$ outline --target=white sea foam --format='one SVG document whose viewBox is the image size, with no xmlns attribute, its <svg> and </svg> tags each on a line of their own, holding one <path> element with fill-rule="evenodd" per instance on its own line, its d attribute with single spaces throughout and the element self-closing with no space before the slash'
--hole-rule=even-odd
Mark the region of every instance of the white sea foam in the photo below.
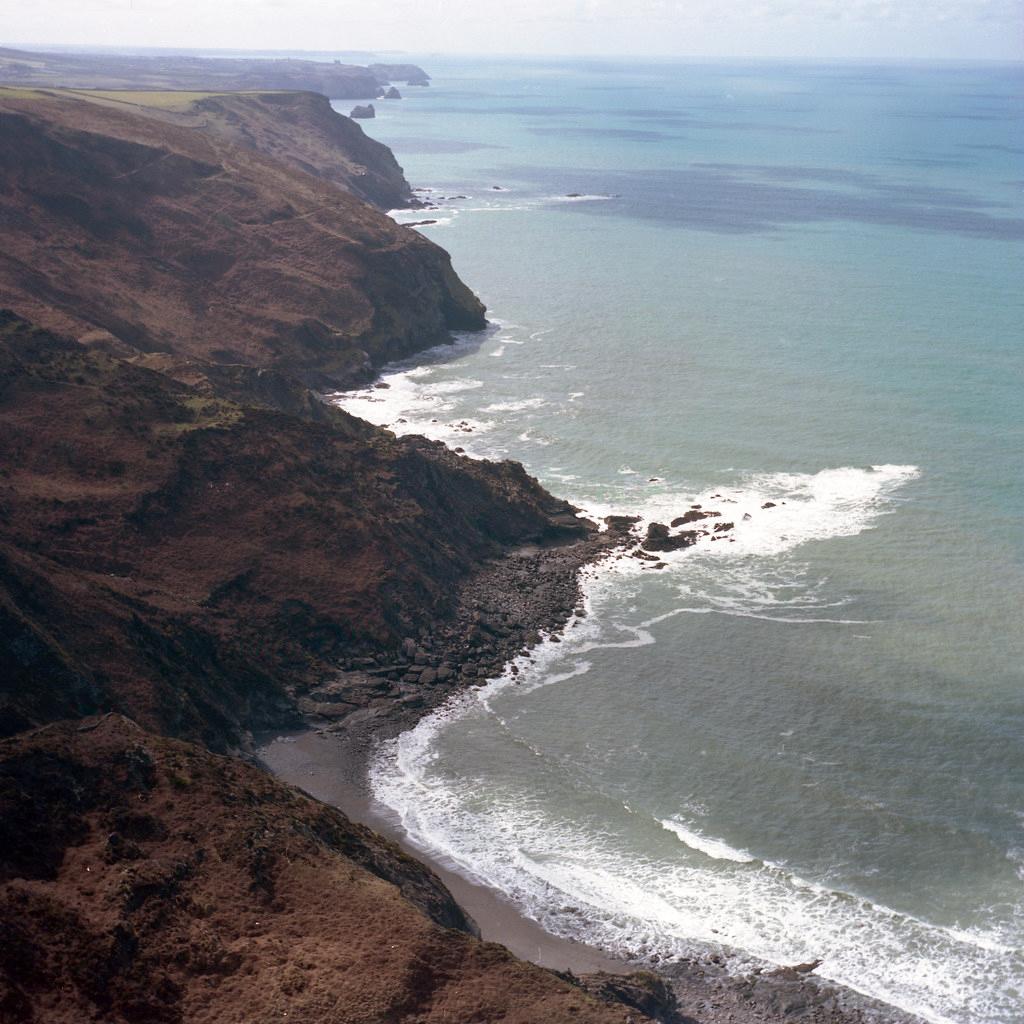
<svg viewBox="0 0 1024 1024">
<path fill-rule="evenodd" d="M 527 398 L 519 400 L 492 403 L 481 408 L 481 411 L 490 413 L 499 412 L 516 412 L 541 407 L 547 404 L 544 399 L 538 398 Z"/>
<path fill-rule="evenodd" d="M 472 878 L 505 892 L 526 914 L 556 934 L 595 943 L 632 957 L 685 955 L 710 946 L 745 951 L 753 960 L 784 964 L 824 956 L 821 975 L 941 1023 L 1011 1024 L 1016 1000 L 1010 981 L 1022 979 L 1021 952 L 976 931 L 939 927 L 887 906 L 810 881 L 675 818 L 650 823 L 680 839 L 678 854 L 656 845 L 635 845 L 636 813 L 595 832 L 550 812 L 542 775 L 535 790 L 504 786 L 489 787 L 483 796 L 478 781 L 460 777 L 438 753 L 437 740 L 452 721 L 500 715 L 499 699 L 505 688 L 556 685 L 591 671 L 590 663 L 577 655 L 597 639 L 590 621 L 581 627 L 588 634 L 579 645 L 567 634 L 561 645 L 544 644 L 532 662 L 521 660 L 519 680 L 508 674 L 476 692 L 462 695 L 382 750 L 370 773 L 375 795 L 394 810 L 413 841 L 444 856 Z M 544 769 L 544 752 L 531 747 L 531 752 Z M 566 662 L 564 644 L 573 646 Z"/>
<path fill-rule="evenodd" d="M 691 612 L 707 611 L 793 623 L 863 624 L 864 619 L 836 613 L 846 602 L 828 595 L 827 580 L 813 577 L 808 565 L 792 556 L 802 544 L 855 535 L 871 528 L 880 517 L 898 508 L 900 488 L 920 475 L 916 466 L 883 465 L 865 468 L 846 467 L 809 474 L 787 473 L 752 475 L 734 486 L 706 489 L 701 492 L 666 484 L 626 487 L 620 500 L 598 503 L 577 495 L 570 496 L 592 517 L 600 520 L 611 513 L 640 516 L 636 530 L 641 536 L 652 522 L 669 524 L 696 504 L 721 516 L 682 525 L 672 533 L 696 529 L 708 530 L 693 547 L 659 554 Z M 637 575 L 648 570 L 634 559 L 621 559 L 612 570 L 619 575 Z M 731 531 L 712 533 L 715 524 L 733 523 Z M 635 475 L 628 466 L 620 468 L 620 474 Z"/>
<path fill-rule="evenodd" d="M 534 690 L 585 678 L 593 670 L 590 652 L 611 647 L 635 647 L 654 643 L 659 625 L 683 613 L 752 614 L 787 621 L 845 621 L 841 616 L 804 614 L 833 604 L 792 553 L 803 543 L 858 534 L 898 506 L 900 487 L 918 475 L 913 466 L 832 469 L 815 474 L 765 474 L 705 493 L 661 489 L 633 508 L 611 503 L 591 513 L 640 512 L 643 522 L 668 521 L 694 504 L 730 511 L 737 543 L 703 541 L 695 548 L 669 555 L 671 576 L 684 599 L 680 607 L 640 622 L 610 622 L 603 613 L 611 598 L 645 571 L 633 558 L 611 559 L 583 574 L 587 615 L 563 632 L 560 643 L 547 642 L 481 690 L 459 696 L 381 750 L 370 775 L 375 796 L 394 810 L 413 841 L 443 855 L 469 875 L 506 893 L 522 911 L 556 934 L 586 940 L 629 955 L 683 955 L 712 945 L 740 951 L 759 961 L 783 964 L 824 956 L 820 975 L 943 1024 L 1016 1024 L 1017 991 L 1024 983 L 1024 951 L 982 930 L 944 927 L 799 875 L 788 866 L 770 862 L 706 828 L 705 808 L 648 822 L 628 808 L 623 822 L 610 809 L 606 826 L 597 831 L 558 815 L 548 797 L 558 784 L 557 767 L 531 746 L 539 771 L 513 785 L 460 777 L 457 758 L 438 756 L 451 729 L 464 722 L 479 731 L 489 719 L 514 739 L 515 719 L 506 720 L 504 695 L 514 686 L 516 707 Z M 667 848 L 650 829 L 679 841 Z"/>
<path fill-rule="evenodd" d="M 747 852 L 733 848 L 723 841 L 706 836 L 698 830 L 676 819 L 662 819 L 660 825 L 673 833 L 687 846 L 713 859 L 733 861 L 739 863 L 750 863 L 755 859 Z"/>
</svg>

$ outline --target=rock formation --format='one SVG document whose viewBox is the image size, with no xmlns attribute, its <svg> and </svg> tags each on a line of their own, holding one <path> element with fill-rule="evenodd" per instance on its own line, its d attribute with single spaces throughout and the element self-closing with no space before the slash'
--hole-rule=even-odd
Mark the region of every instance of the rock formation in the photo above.
<svg viewBox="0 0 1024 1024">
<path fill-rule="evenodd" d="M 429 86 L 430 76 L 419 66 L 411 64 L 389 64 L 376 63 L 368 65 L 367 69 L 381 85 L 397 81 L 406 83 L 411 86 Z"/>
<path fill-rule="evenodd" d="M 376 117 L 375 107 L 371 104 L 366 105 L 358 105 L 353 108 L 349 116 L 353 119 L 372 119 Z"/>
</svg>

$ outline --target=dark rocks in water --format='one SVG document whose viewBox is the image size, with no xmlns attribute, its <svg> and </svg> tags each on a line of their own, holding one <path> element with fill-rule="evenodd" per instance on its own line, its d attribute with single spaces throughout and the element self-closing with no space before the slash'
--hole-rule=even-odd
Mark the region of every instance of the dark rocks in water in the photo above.
<svg viewBox="0 0 1024 1024">
<path fill-rule="evenodd" d="M 669 534 L 669 527 L 660 523 L 651 523 L 648 528 L 646 537 L 643 543 L 644 550 L 665 552 L 677 550 L 691 546 L 696 543 L 699 535 L 696 531 L 685 531 L 674 536 Z"/>
<path fill-rule="evenodd" d="M 375 118 L 376 114 L 373 104 L 367 104 L 365 105 L 358 105 L 354 107 L 349 116 L 353 119 L 371 119 Z"/>
<path fill-rule="evenodd" d="M 583 194 L 576 192 L 573 192 L 566 194 L 565 198 L 581 198 Z"/>
<path fill-rule="evenodd" d="M 748 521 L 752 519 L 752 517 L 749 513 L 745 513 L 743 517 L 743 521 Z"/>
<path fill-rule="evenodd" d="M 701 511 L 698 505 L 683 515 L 673 520 L 670 525 L 674 528 L 689 523 L 709 518 L 717 517 L 721 516 L 721 512 L 715 511 Z"/>
<path fill-rule="evenodd" d="M 401 99 L 402 97 L 398 89 L 391 85 L 385 92 L 383 96 L 384 99 Z"/>
<path fill-rule="evenodd" d="M 721 533 L 729 531 L 734 528 L 734 522 L 724 522 L 722 523 L 715 524 L 714 529 L 714 533 Z"/>
<path fill-rule="evenodd" d="M 390 389 L 391 385 L 385 382 L 379 382 L 373 385 L 375 389 Z"/>
<path fill-rule="evenodd" d="M 435 219 L 427 219 L 413 222 L 408 222 L 403 226 L 412 228 L 413 227 L 433 225 L 439 222 Z"/>
<path fill-rule="evenodd" d="M 763 509 L 768 509 L 776 507 L 776 503 L 770 501 L 766 501 L 768 502 L 763 503 L 761 507 Z"/>
<path fill-rule="evenodd" d="M 628 532 L 633 525 L 640 521 L 640 516 L 608 515 L 604 520 L 612 533 L 621 533 Z"/>
</svg>

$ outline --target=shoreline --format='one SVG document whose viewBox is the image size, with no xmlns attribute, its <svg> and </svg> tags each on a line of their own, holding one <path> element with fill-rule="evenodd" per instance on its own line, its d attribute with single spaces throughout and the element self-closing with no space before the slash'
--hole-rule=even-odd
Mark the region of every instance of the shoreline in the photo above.
<svg viewBox="0 0 1024 1024">
<path fill-rule="evenodd" d="M 459 691 L 484 682 L 484 675 L 454 673 L 444 680 L 408 681 L 399 673 L 397 687 L 386 678 L 348 670 L 332 685 L 338 694 L 352 681 L 391 685 L 390 696 L 377 689 L 361 690 L 365 698 L 358 705 L 302 700 L 307 726 L 265 732 L 254 738 L 252 753 L 266 771 L 388 838 L 438 876 L 487 941 L 500 943 L 517 957 L 558 973 L 615 977 L 650 970 L 669 983 L 679 1002 L 678 1024 L 771 1024 L 788 1020 L 820 1024 L 925 1024 L 924 1019 L 813 974 L 810 965 L 766 967 L 738 975 L 728 970 L 728 957 L 714 952 L 654 965 L 627 960 L 592 945 L 552 935 L 516 908 L 500 891 L 467 878 L 453 862 L 412 842 L 394 815 L 375 801 L 368 787 L 367 770 L 376 745 L 409 729 Z M 521 549 L 482 567 L 464 583 L 454 619 L 438 625 L 440 635 L 460 637 L 465 626 L 479 633 L 479 613 L 473 609 L 481 601 L 492 608 L 517 597 L 523 584 L 517 582 L 523 560 L 539 562 L 559 580 L 535 609 L 529 625 L 520 623 L 504 637 L 488 635 L 492 671 L 531 649 L 543 633 L 558 634 L 579 611 L 580 570 L 639 543 L 628 520 L 612 517 L 609 530 L 578 542 L 554 547 Z M 415 667 L 421 658 L 409 651 L 407 667 Z M 320 687 L 319 697 L 332 697 Z"/>
<path fill-rule="evenodd" d="M 435 873 L 478 929 L 482 940 L 501 944 L 518 958 L 559 973 L 623 976 L 651 970 L 670 985 L 678 1001 L 677 1024 L 771 1024 L 788 1021 L 822 1024 L 926 1024 L 924 1019 L 814 975 L 803 965 L 756 970 L 740 976 L 729 972 L 726 957 L 713 953 L 654 965 L 630 961 L 595 946 L 550 934 L 509 902 L 501 892 L 468 878 L 441 855 L 412 843 L 396 818 L 374 800 L 368 789 L 366 772 L 372 737 L 358 727 L 348 736 L 310 728 L 261 735 L 254 751 L 259 764 L 273 776 L 346 814 L 349 818 L 381 834 Z"/>
<path fill-rule="evenodd" d="M 594 947 L 555 936 L 523 915 L 496 890 L 465 878 L 452 863 L 410 842 L 400 824 L 373 800 L 366 787 L 366 746 L 341 737 L 325 735 L 315 729 L 279 734 L 256 748 L 256 755 L 260 763 L 277 778 L 344 812 L 349 818 L 390 839 L 437 874 L 458 903 L 478 927 L 482 940 L 501 943 L 518 957 L 554 971 L 578 974 L 597 972 L 628 974 L 637 968 Z"/>
<path fill-rule="evenodd" d="M 639 517 L 614 515 L 581 539 L 564 538 L 520 547 L 479 566 L 461 584 L 452 615 L 437 622 L 430 636 L 407 638 L 397 659 L 352 659 L 333 682 L 317 687 L 297 702 L 307 727 L 259 734 L 251 751 L 268 772 L 381 834 L 433 871 L 479 930 L 482 940 L 499 943 L 519 958 L 558 973 L 615 977 L 651 970 L 669 984 L 679 1003 L 675 1024 L 771 1024 L 790 1020 L 818 1024 L 926 1024 L 925 1019 L 813 974 L 815 965 L 764 966 L 742 974 L 729 973 L 729 955 L 713 952 L 656 964 L 628 960 L 593 945 L 552 935 L 514 906 L 500 891 L 470 879 L 442 855 L 413 843 L 395 816 L 372 798 L 366 775 L 375 746 L 408 730 L 454 695 L 500 674 L 518 655 L 527 654 L 547 636 L 557 638 L 584 611 L 581 572 L 607 558 L 633 556 L 661 569 L 658 552 L 687 547 L 707 532 L 699 520 L 722 513 L 691 511 L 677 534 L 657 523 L 645 535 Z M 595 524 L 580 511 L 577 525 Z"/>
</svg>

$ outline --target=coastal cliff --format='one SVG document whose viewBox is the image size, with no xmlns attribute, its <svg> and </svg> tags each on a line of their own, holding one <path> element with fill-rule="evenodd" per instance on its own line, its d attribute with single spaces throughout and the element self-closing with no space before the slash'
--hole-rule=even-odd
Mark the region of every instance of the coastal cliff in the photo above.
<svg viewBox="0 0 1024 1024">
<path fill-rule="evenodd" d="M 382 362 L 483 324 L 483 307 L 453 273 L 446 253 L 364 202 L 346 167 L 394 168 L 317 98 L 294 93 L 252 96 L 94 95 L 0 90 L 0 290 L 8 309 L 0 310 L 0 737 L 0 1022 L 348 1021 L 678 1022 L 668 987 L 650 974 L 582 982 L 515 959 L 504 947 L 483 942 L 437 876 L 371 831 L 278 781 L 245 759 L 253 730 L 293 726 L 325 713 L 414 714 L 572 613 L 577 565 L 594 547 L 597 530 L 513 463 L 476 461 L 420 437 L 398 437 L 325 404 L 307 385 L 361 380 Z"/>
<path fill-rule="evenodd" d="M 23 86 L 62 87 L 89 89 L 210 90 L 303 90 L 317 92 L 333 99 L 371 99 L 381 95 L 388 78 L 382 76 L 381 65 L 371 68 L 334 61 L 318 61 L 292 58 L 218 57 L 165 54 L 143 55 L 37 52 L 0 47 L 0 82 Z M 409 65 L 406 72 L 425 81 L 427 75 L 420 69 Z"/>
<path fill-rule="evenodd" d="M 123 352 L 164 352 L 186 357 L 284 370 L 321 389 L 364 379 L 383 363 L 447 340 L 451 331 L 484 327 L 484 308 L 453 272 L 447 253 L 414 231 L 400 226 L 355 195 L 402 191 L 398 167 L 321 99 L 292 94 L 269 96 L 146 97 L 146 106 L 116 96 L 0 89 L 0 288 L 5 304 L 34 323 L 90 343 L 104 342 Z"/>
<path fill-rule="evenodd" d="M 217 750 L 238 745 L 244 731 L 297 720 L 292 693 L 335 674 L 342 657 L 392 649 L 452 611 L 456 587 L 476 564 L 520 544 L 584 537 L 588 530 L 568 505 L 551 497 L 516 464 L 473 461 L 418 437 L 399 438 L 319 402 L 287 378 L 153 359 L 123 359 L 40 330 L 9 314 L 0 314 L 0 443 L 7 455 L 0 485 L 0 614 L 4 618 L 2 733 L 85 712 L 116 708 L 152 730 L 202 741 Z"/>
</svg>

